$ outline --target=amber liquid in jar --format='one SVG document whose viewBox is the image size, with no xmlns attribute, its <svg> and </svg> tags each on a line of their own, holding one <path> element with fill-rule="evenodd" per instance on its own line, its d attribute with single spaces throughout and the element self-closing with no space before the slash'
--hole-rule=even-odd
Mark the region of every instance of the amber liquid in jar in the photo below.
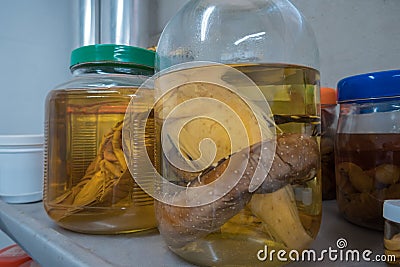
<svg viewBox="0 0 400 267">
<path fill-rule="evenodd" d="M 142 190 L 133 180 L 126 165 L 122 149 L 122 124 L 126 109 L 137 88 L 116 87 L 109 89 L 73 89 L 52 91 L 47 102 L 46 135 L 45 171 L 44 200 L 45 208 L 48 214 L 56 223 L 65 228 L 78 232 L 98 234 L 107 234 L 132 232 L 155 228 L 154 203 L 153 199 Z M 152 151 L 154 136 L 150 129 L 145 137 L 147 149 Z M 148 123 L 149 127 L 153 127 L 154 123 L 153 118 L 149 118 Z"/>
<path fill-rule="evenodd" d="M 339 133 L 336 139 L 336 144 L 337 148 L 336 155 L 337 198 L 339 208 L 346 219 L 359 225 L 378 230 L 383 230 L 384 222 L 382 215 L 383 204 L 385 199 L 400 199 L 400 134 L 394 134 L 375 133 L 371 134 L 351 134 Z"/>
<path fill-rule="evenodd" d="M 266 215 L 275 219 L 267 222 L 254 214 L 248 204 L 234 216 L 224 223 L 221 228 L 203 237 L 199 238 L 182 246 L 174 246 L 174 236 L 171 242 L 166 239 L 170 249 L 187 260 L 199 265 L 210 266 L 220 265 L 275 266 L 287 264 L 274 258 L 273 261 L 257 259 L 257 253 L 268 245 L 268 251 L 277 250 L 306 249 L 315 238 L 319 230 L 321 218 L 321 202 L 320 167 L 314 176 L 301 183 L 290 183 L 271 193 L 254 195 L 266 201 Z M 257 84 L 270 105 L 275 121 L 279 128 L 277 132 L 300 134 L 313 137 L 319 144 L 320 124 L 320 116 L 316 101 L 319 90 L 319 71 L 302 66 L 278 64 L 242 64 L 231 66 L 245 74 Z M 157 141 L 156 154 L 156 164 L 159 171 L 163 176 L 180 185 L 184 185 L 192 179 L 196 179 L 196 174 L 192 175 L 181 170 L 177 171 L 168 162 L 160 147 L 160 135 L 164 121 L 155 113 L 155 125 Z M 204 128 L 208 125 L 211 139 L 213 134 L 220 139 L 226 134 L 215 125 L 205 119 L 196 125 L 192 120 L 192 133 L 205 132 Z M 225 150 L 223 143 L 229 143 L 228 138 L 225 142 L 217 142 L 217 156 L 220 160 L 230 155 L 218 153 Z M 175 98 L 178 104 L 180 95 L 184 97 L 185 92 L 181 92 L 170 98 Z M 222 215 L 216 210 L 213 218 L 207 220 L 217 220 Z M 163 220 L 161 213 L 156 216 Z M 187 221 L 196 220 L 192 218 Z M 217 135 L 218 131 L 222 133 Z"/>
</svg>

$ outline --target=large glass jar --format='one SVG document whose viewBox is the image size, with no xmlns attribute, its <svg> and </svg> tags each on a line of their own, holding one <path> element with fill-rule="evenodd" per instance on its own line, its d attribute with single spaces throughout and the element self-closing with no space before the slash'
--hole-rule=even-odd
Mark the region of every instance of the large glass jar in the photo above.
<svg viewBox="0 0 400 267">
<path fill-rule="evenodd" d="M 340 109 L 335 146 L 335 157 L 337 192 L 337 201 L 340 211 L 346 219 L 361 226 L 379 230 L 384 230 L 384 219 L 382 215 L 383 204 L 385 199 L 400 199 L 400 82 L 400 70 L 386 71 L 362 74 L 345 78 L 338 82 L 338 101 Z"/>
<path fill-rule="evenodd" d="M 311 244 L 318 232 L 321 219 L 321 187 L 319 143 L 320 139 L 320 96 L 318 62 L 318 50 L 313 32 L 301 14 L 288 0 L 194 0 L 188 2 L 169 22 L 162 33 L 157 48 L 156 69 L 159 75 L 157 84 L 160 88 L 154 111 L 157 141 L 155 162 L 158 172 L 168 181 L 186 187 L 188 191 L 183 191 L 173 194 L 161 185 L 160 190 L 175 200 L 170 202 L 164 197 L 156 200 L 156 214 L 160 232 L 170 249 L 188 261 L 205 266 L 225 265 L 270 266 L 288 263 L 268 256 L 271 250 L 303 250 Z M 218 183 L 226 173 L 226 179 L 232 178 L 235 182 L 222 189 L 224 182 Z M 258 136 L 251 135 L 259 129 L 268 131 Z M 241 127 L 245 129 L 247 139 L 238 133 Z M 205 192 L 192 193 L 196 188 L 204 188 Z M 261 153 L 265 149 L 268 155 L 264 158 Z M 211 139 L 214 145 L 207 147 Z M 231 108 L 224 110 L 223 104 Z"/>
<path fill-rule="evenodd" d="M 122 45 L 106 44 L 97 44 L 78 48 L 73 51 L 71 57 L 71 70 L 74 77 L 69 81 L 60 85 L 48 94 L 46 102 L 45 139 L 45 149 L 44 206 L 49 216 L 60 226 L 78 232 L 100 234 L 109 234 L 139 231 L 156 227 L 153 198 L 148 195 L 134 182 L 127 167 L 122 148 L 122 130 L 124 117 L 127 106 L 141 84 L 154 73 L 154 52 L 141 48 Z M 151 133 L 144 137 L 149 150 L 153 149 L 154 137 Z M 147 112 L 145 108 L 141 111 L 138 107 L 137 112 Z M 153 128 L 151 122 L 148 127 Z"/>
</svg>

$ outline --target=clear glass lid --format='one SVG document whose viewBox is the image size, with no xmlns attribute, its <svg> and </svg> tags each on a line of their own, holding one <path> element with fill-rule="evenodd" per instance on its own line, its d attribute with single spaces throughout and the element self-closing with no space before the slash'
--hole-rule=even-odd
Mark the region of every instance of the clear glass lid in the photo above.
<svg viewBox="0 0 400 267">
<path fill-rule="evenodd" d="M 156 71 L 162 70 L 176 64 L 191 61 L 212 61 L 226 64 L 249 63 L 275 63 L 294 64 L 319 69 L 319 58 L 317 45 L 313 31 L 297 8 L 287 0 L 192 0 L 187 3 L 169 22 L 161 34 L 157 48 Z"/>
</svg>

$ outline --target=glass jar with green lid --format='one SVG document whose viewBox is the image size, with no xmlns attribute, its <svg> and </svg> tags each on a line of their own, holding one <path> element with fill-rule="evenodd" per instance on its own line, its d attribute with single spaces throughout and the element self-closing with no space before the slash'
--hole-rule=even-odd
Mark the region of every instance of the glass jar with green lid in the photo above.
<svg viewBox="0 0 400 267">
<path fill-rule="evenodd" d="M 133 180 L 127 166 L 122 148 L 122 129 L 125 112 L 130 101 L 139 87 L 154 71 L 154 52 L 141 48 L 123 45 L 104 44 L 79 47 L 73 51 L 71 57 L 71 70 L 73 78 L 50 92 L 46 98 L 44 180 L 44 206 L 49 216 L 60 226 L 78 232 L 100 234 L 109 234 L 140 231 L 155 228 L 156 224 L 154 213 L 153 199 L 144 192 Z M 149 135 L 145 137 L 146 145 L 150 151 L 153 145 L 153 136 Z M 148 127 L 152 127 L 150 118 L 147 123 Z"/>
</svg>

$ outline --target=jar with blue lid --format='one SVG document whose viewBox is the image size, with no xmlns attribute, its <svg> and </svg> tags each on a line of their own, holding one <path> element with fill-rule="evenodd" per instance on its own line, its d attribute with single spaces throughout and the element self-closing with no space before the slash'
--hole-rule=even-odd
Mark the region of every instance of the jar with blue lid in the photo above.
<svg viewBox="0 0 400 267">
<path fill-rule="evenodd" d="M 400 199 L 400 70 L 390 70 L 353 76 L 342 79 L 338 84 L 338 103 L 341 105 L 335 142 L 335 165 L 337 188 L 337 202 L 340 211 L 346 219 L 361 226 L 379 230 L 384 230 L 384 219 L 382 215 L 383 204 L 386 199 Z"/>
</svg>

